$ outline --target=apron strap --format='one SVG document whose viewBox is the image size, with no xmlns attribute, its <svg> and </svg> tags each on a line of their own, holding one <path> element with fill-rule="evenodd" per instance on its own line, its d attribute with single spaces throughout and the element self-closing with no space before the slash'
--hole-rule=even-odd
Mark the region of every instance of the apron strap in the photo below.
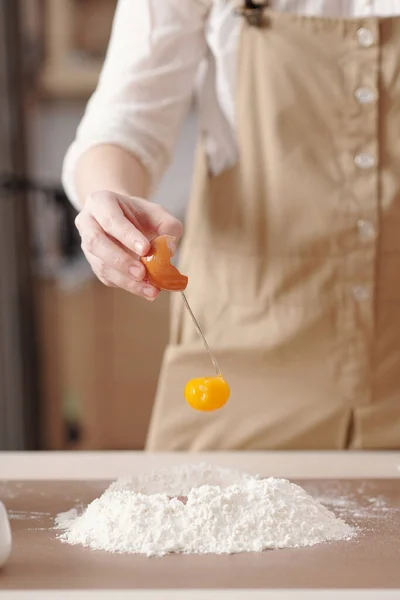
<svg viewBox="0 0 400 600">
<path fill-rule="evenodd" d="M 235 12 L 238 15 L 245 18 L 249 25 L 259 27 L 262 25 L 263 15 L 264 10 L 269 7 L 269 0 L 244 0 L 242 6 L 236 7 Z"/>
</svg>

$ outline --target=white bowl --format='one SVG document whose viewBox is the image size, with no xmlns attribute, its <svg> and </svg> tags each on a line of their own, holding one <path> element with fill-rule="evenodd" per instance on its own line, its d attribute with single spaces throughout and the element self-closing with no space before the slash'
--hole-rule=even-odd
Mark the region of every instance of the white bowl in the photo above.
<svg viewBox="0 0 400 600">
<path fill-rule="evenodd" d="M 8 559 L 11 552 L 12 541 L 10 525 L 5 507 L 0 500 L 0 568 L 5 564 Z"/>
</svg>

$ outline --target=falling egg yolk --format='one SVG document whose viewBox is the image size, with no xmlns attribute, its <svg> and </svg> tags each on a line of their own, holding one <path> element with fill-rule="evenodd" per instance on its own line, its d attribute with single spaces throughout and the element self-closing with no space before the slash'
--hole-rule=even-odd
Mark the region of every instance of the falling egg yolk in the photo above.
<svg viewBox="0 0 400 600">
<path fill-rule="evenodd" d="M 227 383 L 222 376 L 217 376 L 215 377 L 206 377 L 193 379 L 188 382 L 185 387 L 184 394 L 186 400 L 189 405 L 196 410 L 207 412 L 215 411 L 223 407 L 229 399 L 230 393 L 230 389 Z"/>
</svg>

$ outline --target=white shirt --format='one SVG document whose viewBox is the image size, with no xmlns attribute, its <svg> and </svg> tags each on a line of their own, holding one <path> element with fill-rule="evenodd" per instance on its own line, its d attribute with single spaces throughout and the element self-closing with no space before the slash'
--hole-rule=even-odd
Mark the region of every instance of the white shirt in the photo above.
<svg viewBox="0 0 400 600">
<path fill-rule="evenodd" d="M 208 159 L 211 171 L 216 174 L 236 163 L 237 155 L 235 136 L 235 116 L 234 111 L 236 58 L 241 19 L 233 13 L 238 0 L 118 0 L 109 47 L 97 88 L 88 104 L 74 141 L 67 152 L 63 168 L 63 184 L 72 202 L 79 207 L 74 185 L 75 166 L 80 156 L 91 147 L 104 143 L 116 144 L 133 153 L 148 168 L 154 191 L 170 162 L 179 130 L 195 92 L 198 102 L 200 128 L 205 137 Z M 353 17 L 372 16 L 391 16 L 400 14 L 400 0 L 273 0 L 270 4 L 273 9 L 317 16 Z"/>
</svg>

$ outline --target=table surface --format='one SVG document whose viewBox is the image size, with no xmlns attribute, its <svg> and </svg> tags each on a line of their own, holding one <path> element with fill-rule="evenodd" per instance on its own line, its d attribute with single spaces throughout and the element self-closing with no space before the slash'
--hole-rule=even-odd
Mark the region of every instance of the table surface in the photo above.
<svg viewBox="0 0 400 600">
<path fill-rule="evenodd" d="M 400 598 L 400 545 L 397 540 L 400 529 L 400 453 L 366 453 L 294 452 L 271 453 L 153 454 L 122 452 L 100 453 L 0 453 L 0 497 L 9 511 L 13 535 L 13 551 L 9 563 L 0 573 L 0 596 L 7 593 L 7 598 L 46 598 L 45 593 L 38 590 L 65 590 L 65 597 L 89 599 L 92 592 L 99 598 L 102 590 L 111 597 L 162 598 L 224 598 L 224 588 L 230 598 L 302 598 L 302 593 L 313 588 L 317 598 Z M 314 495 L 323 496 L 330 507 L 349 522 L 360 528 L 360 534 L 353 541 L 318 545 L 312 548 L 289 549 L 231 556 L 196 556 L 172 555 L 159 559 L 94 552 L 81 547 L 61 544 L 52 529 L 55 515 L 80 503 L 84 505 L 100 495 L 110 481 L 121 475 L 132 474 L 178 464 L 206 462 L 267 476 L 285 477 L 297 482 Z M 314 598 L 312 591 L 303 597 Z"/>
</svg>

